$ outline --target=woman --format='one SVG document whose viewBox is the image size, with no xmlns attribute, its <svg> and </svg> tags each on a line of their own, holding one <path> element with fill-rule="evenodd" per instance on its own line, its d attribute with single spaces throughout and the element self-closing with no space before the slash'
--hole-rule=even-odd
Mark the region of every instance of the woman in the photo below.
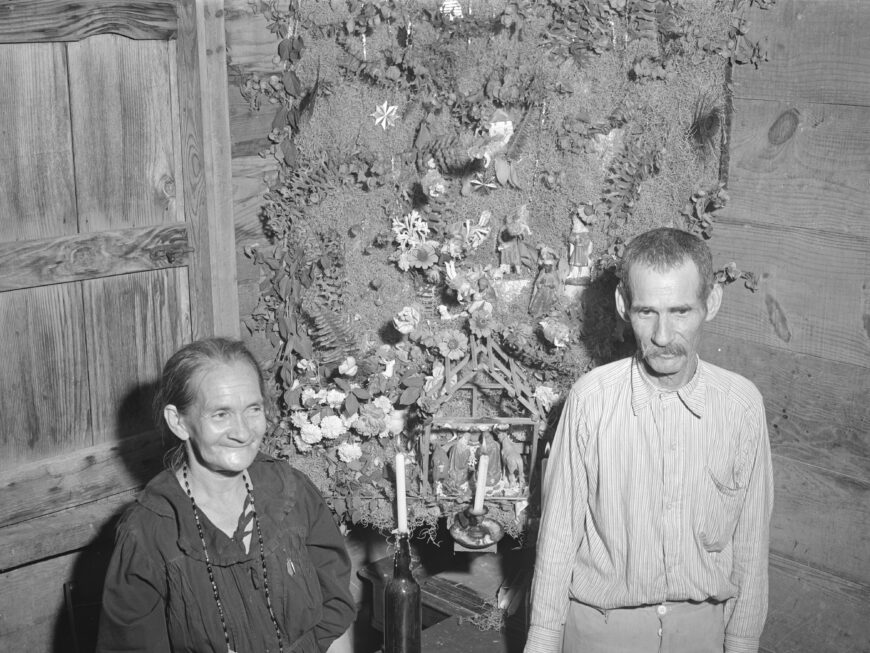
<svg viewBox="0 0 870 653">
<path fill-rule="evenodd" d="M 355 613 L 349 590 L 350 563 L 342 538 L 325 503 L 311 481 L 285 463 L 258 453 L 266 428 L 263 381 L 255 358 L 240 342 L 215 337 L 188 344 L 166 362 L 156 403 L 161 419 L 180 442 L 168 468 L 153 479 L 121 519 L 105 585 L 97 651 L 283 652 L 322 653 L 349 627 Z"/>
</svg>

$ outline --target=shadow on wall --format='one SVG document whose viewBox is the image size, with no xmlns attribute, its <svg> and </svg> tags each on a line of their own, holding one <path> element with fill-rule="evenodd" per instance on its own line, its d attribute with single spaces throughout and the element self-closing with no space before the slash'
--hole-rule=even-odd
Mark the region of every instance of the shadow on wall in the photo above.
<svg viewBox="0 0 870 653">
<path fill-rule="evenodd" d="M 124 510 L 134 500 L 131 493 L 129 502 L 119 508 L 102 526 L 90 543 L 78 552 L 68 580 L 57 590 L 63 592 L 64 609 L 55 620 L 53 653 L 92 653 L 95 649 L 103 584 L 114 544 L 115 527 Z M 163 468 L 164 454 L 173 443 L 165 441 L 156 427 L 152 409 L 153 399 L 157 389 L 157 382 L 138 385 L 125 396 L 116 414 L 115 433 L 119 441 L 119 454 L 129 474 L 138 486 L 143 486 Z M 148 437 L 155 438 L 153 443 L 148 442 Z M 142 447 L 142 437 L 147 443 Z"/>
</svg>

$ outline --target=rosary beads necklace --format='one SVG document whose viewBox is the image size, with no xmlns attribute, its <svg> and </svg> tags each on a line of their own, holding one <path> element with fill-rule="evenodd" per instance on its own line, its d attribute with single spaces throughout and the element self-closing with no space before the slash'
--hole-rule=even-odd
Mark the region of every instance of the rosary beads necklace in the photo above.
<svg viewBox="0 0 870 653">
<path fill-rule="evenodd" d="M 234 653 L 230 646 L 230 640 L 222 603 L 206 543 L 197 505 L 191 491 L 188 479 L 188 465 L 185 461 L 182 467 L 182 473 L 185 489 L 190 500 L 197 529 L 203 549 L 207 570 L 219 616 L 228 653 Z M 264 542 L 255 506 L 253 493 L 248 478 L 247 474 L 243 474 L 245 486 L 258 539 L 260 560 L 262 569 L 266 602 L 270 617 L 275 629 L 279 647 L 279 653 L 283 653 L 283 638 L 273 610 L 269 588 L 267 568 L 264 549 Z"/>
</svg>

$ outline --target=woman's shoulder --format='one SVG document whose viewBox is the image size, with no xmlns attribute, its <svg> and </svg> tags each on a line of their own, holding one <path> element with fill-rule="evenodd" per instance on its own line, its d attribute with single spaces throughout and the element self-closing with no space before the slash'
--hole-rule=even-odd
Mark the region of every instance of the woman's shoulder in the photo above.
<svg viewBox="0 0 870 653">
<path fill-rule="evenodd" d="M 275 458 L 266 454 L 260 453 L 256 458 L 250 471 L 255 484 L 259 483 L 271 492 L 283 492 L 290 495 L 304 494 L 313 492 L 319 494 L 311 479 L 303 472 L 293 466 L 288 461 Z"/>
</svg>

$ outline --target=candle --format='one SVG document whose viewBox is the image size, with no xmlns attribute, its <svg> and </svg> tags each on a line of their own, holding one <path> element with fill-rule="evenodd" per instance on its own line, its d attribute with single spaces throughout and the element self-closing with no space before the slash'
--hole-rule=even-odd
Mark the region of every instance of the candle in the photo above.
<svg viewBox="0 0 870 653">
<path fill-rule="evenodd" d="M 397 531 L 401 533 L 408 533 L 407 512 L 405 482 L 405 461 L 403 453 L 397 453 L 395 467 L 396 481 L 397 514 L 398 526 Z"/>
<path fill-rule="evenodd" d="M 480 456 L 480 459 L 478 469 L 473 507 L 474 512 L 482 512 L 483 508 L 486 485 L 488 462 L 488 455 L 484 454 Z"/>
</svg>

